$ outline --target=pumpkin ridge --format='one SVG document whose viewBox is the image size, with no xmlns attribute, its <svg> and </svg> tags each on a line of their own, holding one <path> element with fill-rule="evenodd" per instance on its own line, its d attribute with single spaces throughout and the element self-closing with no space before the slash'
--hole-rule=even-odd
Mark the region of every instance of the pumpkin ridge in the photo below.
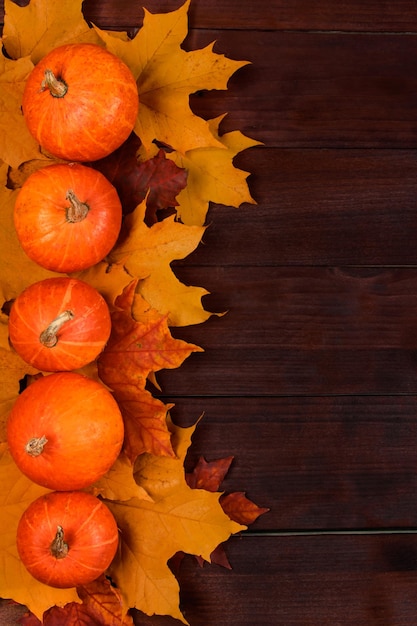
<svg viewBox="0 0 417 626">
<path fill-rule="evenodd" d="M 79 532 L 82 532 L 83 528 L 92 520 L 101 509 L 102 505 L 101 501 L 99 500 L 97 505 L 96 506 L 90 513 L 88 517 L 83 520 L 83 521 L 78 527 L 75 533 L 75 537 Z"/>
<path fill-rule="evenodd" d="M 27 330 L 31 333 L 36 333 L 37 331 L 36 326 L 31 326 L 30 322 L 34 321 L 35 314 L 33 318 L 29 319 L 22 314 L 22 309 L 21 304 L 19 299 L 16 299 L 12 306 L 13 312 L 12 319 L 17 316 L 21 323 L 23 323 Z M 17 343 L 27 343 L 25 342 L 21 341 Z M 9 319 L 10 321 L 10 314 Z"/>
</svg>

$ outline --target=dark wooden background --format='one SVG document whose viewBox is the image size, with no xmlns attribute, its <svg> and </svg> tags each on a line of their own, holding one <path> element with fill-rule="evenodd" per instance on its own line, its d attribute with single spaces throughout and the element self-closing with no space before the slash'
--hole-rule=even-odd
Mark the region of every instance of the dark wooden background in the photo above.
<svg viewBox="0 0 417 626">
<path fill-rule="evenodd" d="M 228 315 L 174 333 L 205 348 L 205 353 L 192 355 L 181 368 L 159 377 L 167 398 L 176 404 L 172 417 L 182 425 L 189 425 L 204 411 L 187 463 L 190 469 L 201 453 L 209 460 L 234 454 L 235 460 L 223 487 L 227 491 L 244 490 L 253 501 L 270 509 L 244 535 L 230 539 L 226 547 L 233 571 L 213 565 L 200 568 L 187 557 L 179 574 L 183 612 L 192 626 L 412 626 L 417 623 L 417 29 L 417 4 L 411 0 L 193 0 L 186 49 L 197 49 L 216 39 L 215 51 L 253 63 L 234 74 L 227 92 L 209 92 L 191 99 L 197 114 L 208 118 L 229 111 L 223 130 L 238 129 L 265 144 L 238 155 L 236 165 L 252 173 L 248 181 L 257 206 L 211 207 L 205 244 L 175 269 L 181 280 L 206 287 L 211 293 L 206 302 L 208 309 L 229 310 Z M 132 29 L 141 25 L 140 0 L 84 0 L 85 16 L 103 28 Z M 143 4 L 153 12 L 177 9 L 183 0 L 156 0 Z M 135 615 L 140 626 L 175 626 L 175 619 Z"/>
</svg>

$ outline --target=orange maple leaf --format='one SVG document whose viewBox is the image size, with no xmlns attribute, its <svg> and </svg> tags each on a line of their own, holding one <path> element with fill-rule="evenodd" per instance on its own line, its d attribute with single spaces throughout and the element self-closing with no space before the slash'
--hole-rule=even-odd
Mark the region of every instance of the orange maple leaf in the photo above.
<svg viewBox="0 0 417 626">
<path fill-rule="evenodd" d="M 202 488 L 214 492 L 219 490 L 221 484 L 229 469 L 234 457 L 230 456 L 225 458 L 219 459 L 211 462 L 207 462 L 204 457 L 200 457 L 193 471 L 186 474 L 187 484 L 192 488 Z"/>
<path fill-rule="evenodd" d="M 118 394 L 130 384 L 143 389 L 149 374 L 164 369 L 171 369 L 179 367 L 192 352 L 204 351 L 200 347 L 172 337 L 169 329 L 166 315 L 160 315 L 155 311 L 151 310 L 147 321 L 136 321 L 132 315 L 137 281 L 132 281 L 116 301 L 116 306 L 120 307 L 112 315 L 112 331 L 108 344 L 98 360 L 98 370 L 101 380 Z"/>
<path fill-rule="evenodd" d="M 166 405 L 151 395 L 145 388 L 148 377 L 161 369 L 178 367 L 193 352 L 203 350 L 197 346 L 172 337 L 167 322 L 167 318 L 149 307 L 141 298 L 135 299 L 135 290 L 137 281 L 132 281 L 117 299 L 115 303 L 118 309 L 112 313 L 112 333 L 105 349 L 98 360 L 98 372 L 102 381 L 111 388 L 122 412 L 125 423 L 125 432 L 124 451 L 133 463 L 138 455 L 146 452 L 158 455 L 175 456 L 171 443 L 171 436 L 166 423 L 167 412 L 173 405 Z M 131 314 L 134 309 L 136 319 Z M 138 303 L 144 305 L 141 309 Z"/>
<path fill-rule="evenodd" d="M 145 452 L 165 456 L 175 456 L 171 442 L 171 436 L 166 424 L 167 412 L 173 405 L 167 405 L 152 396 L 147 390 L 141 389 L 133 385 L 126 385 L 114 391 L 114 396 L 117 401 L 123 416 L 125 429 L 124 451 L 133 464 L 137 456 Z"/>
<path fill-rule="evenodd" d="M 120 593 L 109 581 L 105 576 L 102 576 L 88 585 L 76 588 L 82 603 L 71 602 L 62 607 L 53 606 L 44 613 L 42 622 L 31 613 L 26 614 L 20 621 L 21 626 L 60 626 L 64 625 L 69 626 L 133 626 L 133 618 L 124 611 Z"/>
<path fill-rule="evenodd" d="M 229 494 L 221 496 L 220 502 L 224 511 L 232 520 L 242 524 L 249 525 L 253 523 L 259 516 L 269 511 L 270 508 L 260 507 L 246 497 L 245 492 L 233 492 Z"/>
</svg>

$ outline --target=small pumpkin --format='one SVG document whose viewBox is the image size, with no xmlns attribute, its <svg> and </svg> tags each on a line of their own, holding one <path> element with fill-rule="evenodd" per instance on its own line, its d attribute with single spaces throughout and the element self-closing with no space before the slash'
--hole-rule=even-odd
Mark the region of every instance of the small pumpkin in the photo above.
<svg viewBox="0 0 417 626">
<path fill-rule="evenodd" d="M 78 279 L 63 276 L 45 279 L 32 284 L 20 293 L 12 305 L 9 316 L 8 325 L 10 342 L 22 359 L 37 369 L 49 372 L 79 369 L 95 360 L 106 344 L 111 332 L 111 319 L 109 310 L 105 300 L 98 291 L 88 284 Z"/>
<path fill-rule="evenodd" d="M 86 584 L 98 578 L 110 565 L 116 553 L 118 545 L 118 528 L 113 515 L 103 502 L 91 494 L 76 491 L 74 492 L 51 492 L 38 498 L 30 504 L 21 517 L 17 528 L 16 541 L 19 557 L 30 574 L 39 581 L 53 587 L 68 588 Z"/>
<path fill-rule="evenodd" d="M 25 253 L 37 264 L 49 270 L 64 273 L 70 273 L 88 268 L 102 260 L 109 252 L 116 242 L 121 228 L 122 214 L 121 202 L 115 188 L 101 172 L 80 164 L 60 164 L 49 165 L 32 173 L 26 180 L 19 192 L 14 207 L 14 224 L 19 241 Z"/>
<path fill-rule="evenodd" d="M 118 404 L 105 386 L 98 382 L 75 372 L 60 372 L 38 378 L 19 395 L 12 408 L 7 421 L 7 440 L 10 452 L 16 464 L 23 473 L 35 483 L 53 490 L 66 491 L 84 488 L 90 486 L 106 473 L 114 463 L 121 450 L 124 434 L 124 424 Z"/>
<path fill-rule="evenodd" d="M 30 132 L 42 148 L 54 156 L 63 160 L 84 162 L 97 160 L 111 153 L 123 143 L 133 130 L 137 118 L 139 102 L 136 82 L 132 73 L 125 63 L 115 55 L 98 45 L 90 43 L 60 45 L 42 58 L 29 74 L 25 87 L 22 102 L 23 115 Z"/>
</svg>

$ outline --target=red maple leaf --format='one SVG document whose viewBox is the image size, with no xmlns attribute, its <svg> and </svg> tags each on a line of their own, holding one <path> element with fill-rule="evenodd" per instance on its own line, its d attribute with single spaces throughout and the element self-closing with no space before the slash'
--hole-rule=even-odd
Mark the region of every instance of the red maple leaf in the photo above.
<svg viewBox="0 0 417 626">
<path fill-rule="evenodd" d="M 222 482 L 226 475 L 229 469 L 234 457 L 232 456 L 210 462 L 207 462 L 204 457 L 200 457 L 193 471 L 186 474 L 186 479 L 187 483 L 190 487 L 195 489 L 200 488 L 213 492 L 218 491 Z"/>
<path fill-rule="evenodd" d="M 167 426 L 167 411 L 174 405 L 170 404 L 166 405 L 154 397 L 147 391 L 131 385 L 115 390 L 114 396 L 118 403 L 124 420 L 125 434 L 123 448 L 129 459 L 133 463 L 139 455 L 145 452 L 160 456 L 168 456 L 175 457 L 175 453 L 172 447 L 171 434 Z"/>
<path fill-rule="evenodd" d="M 22 626 L 42 626 L 42 622 L 32 613 L 31 612 L 27 612 L 16 622 Z"/>
<path fill-rule="evenodd" d="M 165 157 L 165 151 L 161 148 L 156 156 L 140 163 L 137 158 L 137 152 L 140 146 L 140 139 L 133 133 L 123 145 L 107 157 L 93 163 L 94 168 L 102 172 L 115 187 L 119 195 L 125 213 L 130 213 L 143 201 L 148 193 L 145 220 L 148 226 L 158 221 L 158 212 L 178 205 L 176 197 L 187 184 L 187 172 Z"/>
<path fill-rule="evenodd" d="M 108 342 L 98 361 L 98 372 L 101 379 L 111 389 L 123 415 L 125 427 L 124 451 L 133 463 L 138 455 L 146 452 L 161 456 L 175 456 L 171 443 L 171 436 L 167 424 L 167 412 L 173 405 L 166 405 L 151 395 L 145 388 L 147 382 L 160 369 L 177 368 L 193 351 L 201 351 L 200 347 L 172 337 L 167 321 L 167 317 L 150 308 L 139 322 L 131 316 L 135 295 L 136 280 L 133 280 L 115 301 L 117 308 L 112 314 L 112 331 Z"/>
<path fill-rule="evenodd" d="M 70 602 L 63 607 L 53 606 L 43 614 L 43 621 L 39 620 L 36 616 L 29 612 L 22 617 L 19 622 L 23 626 L 78 626 L 133 626 L 133 621 L 131 616 L 125 614 L 120 593 L 109 581 L 104 575 L 89 584 L 76 589 L 82 603 Z"/>
<path fill-rule="evenodd" d="M 269 511 L 269 508 L 260 507 L 246 497 L 245 492 L 231 492 L 233 493 L 221 496 L 220 502 L 224 511 L 232 520 L 242 524 L 249 525 L 253 523 L 260 515 Z"/>
<path fill-rule="evenodd" d="M 232 456 L 208 462 L 201 456 L 192 472 L 186 473 L 186 480 L 188 485 L 194 489 L 204 489 L 208 491 L 214 492 L 218 491 L 229 469 L 234 457 Z M 270 509 L 259 507 L 253 502 L 248 499 L 243 492 L 233 492 L 220 497 L 220 503 L 224 511 L 232 520 L 245 525 L 250 525 L 261 515 Z M 223 544 L 220 544 L 213 552 L 210 556 L 211 562 L 215 563 L 224 567 L 231 569 Z M 173 562 L 173 567 L 178 569 L 182 561 L 183 555 L 179 552 Z M 198 562 L 202 567 L 205 561 L 200 557 L 196 557 Z"/>
</svg>

